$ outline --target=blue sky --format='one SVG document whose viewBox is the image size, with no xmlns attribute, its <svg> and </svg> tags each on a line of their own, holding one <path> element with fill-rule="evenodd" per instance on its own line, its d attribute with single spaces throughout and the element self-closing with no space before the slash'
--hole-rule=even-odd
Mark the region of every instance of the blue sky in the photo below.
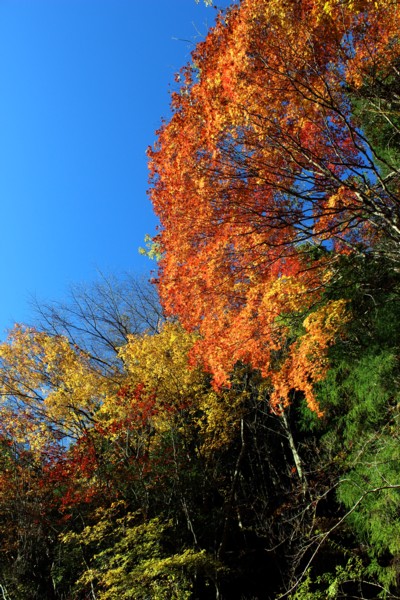
<svg viewBox="0 0 400 600">
<path fill-rule="evenodd" d="M 216 10 L 194 0 L 0 0 L 0 318 L 0 337 L 15 322 L 31 322 L 29 299 L 33 294 L 44 300 L 62 300 L 70 284 L 94 281 L 97 272 L 148 271 L 152 265 L 137 253 L 146 233 L 154 233 L 156 222 L 146 195 L 147 183 L 146 148 L 153 143 L 161 118 L 169 115 L 169 87 L 174 85 L 174 75 L 189 59 L 193 44 L 202 39 L 215 20 Z M 219 0 L 217 5 L 226 7 L 230 2 Z"/>
</svg>

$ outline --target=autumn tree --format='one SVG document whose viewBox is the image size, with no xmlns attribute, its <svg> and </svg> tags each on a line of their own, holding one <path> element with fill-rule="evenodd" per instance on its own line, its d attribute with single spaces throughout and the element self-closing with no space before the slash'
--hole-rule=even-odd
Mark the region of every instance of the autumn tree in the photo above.
<svg viewBox="0 0 400 600">
<path fill-rule="evenodd" d="M 242 597 L 246 579 L 250 571 L 254 580 L 249 588 L 255 593 L 263 583 L 265 562 L 276 572 L 268 587 L 272 590 L 282 586 L 289 564 L 284 553 L 273 550 L 275 545 L 292 552 L 298 547 L 300 534 L 310 526 L 312 511 L 299 519 L 297 535 L 293 535 L 293 523 L 309 500 L 305 498 L 282 419 L 268 412 L 268 387 L 257 373 L 243 365 L 232 374 L 230 387 L 217 392 L 210 386 L 210 377 L 198 365 L 190 364 L 190 353 L 197 336 L 186 332 L 176 323 L 167 323 L 157 335 L 131 336 L 119 352 L 125 368 L 124 380 L 116 394 L 109 394 L 97 412 L 95 425 L 70 448 L 64 468 L 71 468 L 76 474 L 64 489 L 64 509 L 74 514 L 78 506 L 85 517 L 62 534 L 57 573 L 66 588 L 69 580 L 67 556 L 77 556 L 71 590 L 89 593 L 92 586 L 97 596 L 106 598 L 115 593 L 138 596 L 157 593 L 165 597 L 234 598 Z M 266 546 L 272 554 L 253 556 L 256 545 Z M 90 513 L 82 511 L 83 502 L 89 502 Z M 115 521 L 115 501 L 119 502 Z"/>
<path fill-rule="evenodd" d="M 108 398 L 119 398 L 118 394 L 123 387 L 124 369 L 117 350 L 131 334 L 158 330 L 162 316 L 153 287 L 146 283 L 127 276 L 123 278 L 105 278 L 90 287 L 75 287 L 65 304 L 37 304 L 40 320 L 36 327 L 16 325 L 5 341 L 0 344 L 1 441 L 2 447 L 0 473 L 2 492 L 0 499 L 0 520 L 2 524 L 2 568 L 0 575 L 3 595 L 11 594 L 22 598 L 57 597 L 60 592 L 55 555 L 58 545 L 58 536 L 68 524 L 73 530 L 77 522 L 83 525 L 100 503 L 106 505 L 129 486 L 130 479 L 122 485 L 117 478 L 126 476 L 129 470 L 116 465 L 124 456 L 117 451 L 118 440 L 98 417 L 98 411 Z M 129 436 L 128 413 L 117 426 Z M 78 568 L 76 562 L 65 557 L 64 571 Z"/>
<path fill-rule="evenodd" d="M 225 13 L 192 55 L 192 61 L 177 78 L 182 84 L 172 99 L 173 117 L 160 128 L 154 148 L 149 151 L 151 180 L 150 196 L 162 226 L 155 240 L 162 253 L 158 286 L 167 313 L 179 316 L 184 326 L 202 334 L 196 349 L 218 385 L 223 385 L 237 360 L 250 363 L 272 382 L 271 404 L 278 410 L 287 403 L 290 389 L 301 390 L 317 411 L 312 385 L 326 375 L 326 354 L 348 316 L 345 303 L 339 298 L 326 304 L 322 293 L 335 274 L 339 254 L 367 255 L 386 247 L 387 256 L 397 263 L 399 234 L 398 167 L 394 154 L 385 153 L 361 127 L 372 113 L 389 128 L 386 136 L 397 135 L 395 84 L 399 59 L 397 2 L 285 2 L 245 0 Z"/>
<path fill-rule="evenodd" d="M 115 386 L 116 382 L 104 378 L 100 368 L 95 369 L 87 354 L 70 344 L 66 337 L 49 335 L 33 328 L 16 325 L 7 338 L 0 346 L 0 387 L 1 401 L 0 408 L 2 433 L 20 443 L 26 445 L 32 450 L 40 450 L 49 440 L 79 437 L 93 421 L 94 414 L 102 402 L 111 385 Z"/>
<path fill-rule="evenodd" d="M 211 388 L 209 376 L 198 366 L 190 365 L 189 354 L 196 336 L 187 333 L 176 323 L 168 323 L 156 334 L 130 334 L 112 363 L 106 354 L 107 370 L 97 356 L 85 351 L 63 335 L 46 333 L 30 327 L 16 326 L 0 347 L 1 365 L 1 434 L 4 441 L 4 460 L 0 467 L 0 478 L 4 484 L 0 498 L 0 521 L 6 528 L 1 548 L 4 558 L 0 583 L 7 591 L 28 598 L 36 584 L 38 597 L 44 597 L 43 587 L 49 587 L 46 597 L 74 596 L 85 581 L 89 593 L 92 584 L 106 591 L 109 581 L 127 590 L 165 589 L 166 598 L 174 587 L 175 573 L 183 571 L 181 593 L 196 584 L 196 589 L 213 580 L 217 568 L 216 557 L 220 543 L 216 541 L 214 526 L 221 523 L 221 508 L 227 495 L 226 514 L 232 512 L 232 500 L 225 490 L 236 464 L 232 453 L 232 463 L 225 473 L 213 464 L 213 456 L 226 450 L 238 435 L 247 395 L 246 389 L 230 390 L 218 394 Z M 149 543 L 161 544 L 159 553 L 147 552 L 147 541 L 137 565 L 136 554 L 130 550 L 127 537 L 116 535 L 108 542 L 100 536 L 106 523 L 96 516 L 120 500 L 125 505 L 121 517 L 127 524 L 130 514 L 140 513 L 131 532 L 135 541 L 137 533 L 149 531 Z M 148 579 L 133 581 L 131 571 L 132 564 L 140 573 L 142 557 L 154 575 Z M 86 543 L 88 528 L 96 532 L 98 543 Z M 60 546 L 59 536 L 66 532 L 73 543 Z M 104 573 L 92 581 L 87 565 Z M 233 524 L 230 516 L 219 535 L 225 536 Z M 219 506 L 213 507 L 213 496 L 219 496 Z M 125 560 L 121 554 L 123 546 L 129 554 Z M 169 532 L 164 543 L 163 527 Z M 126 572 L 119 569 L 126 561 Z M 109 367 L 116 365 L 112 377 Z"/>
<path fill-rule="evenodd" d="M 58 544 L 58 536 L 65 526 L 66 519 L 86 514 L 81 509 L 100 489 L 104 499 L 104 488 L 92 479 L 98 462 L 88 450 L 76 460 L 80 442 L 94 426 L 96 412 L 106 396 L 117 384 L 116 379 L 105 378 L 101 369 L 95 366 L 87 354 L 70 343 L 66 337 L 44 333 L 30 327 L 15 326 L 7 340 L 0 344 L 0 411 L 1 419 L 0 434 L 2 446 L 0 472 L 2 492 L 0 496 L 0 518 L 3 535 L 1 545 L 2 556 L 0 577 L 4 597 L 33 598 L 57 598 L 57 589 L 51 571 Z M 85 486 L 80 482 L 86 477 Z"/>
<path fill-rule="evenodd" d="M 220 548 L 222 557 L 242 525 L 247 533 L 267 530 L 286 572 L 281 584 L 282 597 L 296 598 L 393 597 L 398 596 L 398 393 L 398 346 L 399 183 L 398 2 L 284 2 L 244 0 L 221 17 L 192 55 L 192 61 L 178 76 L 179 89 L 172 97 L 172 118 L 161 127 L 154 147 L 149 150 L 151 187 L 150 196 L 162 224 L 154 245 L 161 257 L 157 284 L 166 313 L 179 318 L 185 328 L 197 334 L 192 361 L 201 360 L 219 390 L 235 385 L 232 378 L 237 369 L 251 365 L 264 401 L 279 415 L 285 446 L 280 458 L 273 454 L 265 439 L 277 424 L 252 411 L 251 421 L 240 415 L 242 437 L 236 438 L 237 464 L 223 518 L 230 526 Z M 262 463 L 265 456 L 292 467 L 296 484 L 277 476 Z M 262 491 L 257 519 L 242 510 L 256 483 Z M 276 591 L 265 592 L 265 597 L 275 598 Z M 271 487 L 280 491 L 274 498 Z"/>
<path fill-rule="evenodd" d="M 69 515 L 79 514 L 81 518 L 62 538 L 61 560 L 57 560 L 56 571 L 65 588 L 90 590 L 92 585 L 99 596 L 104 598 L 117 589 L 124 593 L 138 595 L 152 593 L 153 587 L 162 598 L 184 593 L 195 585 L 197 589 L 214 578 L 218 569 L 213 526 L 218 520 L 219 509 L 212 509 L 212 495 L 225 493 L 214 482 L 216 468 L 208 465 L 211 456 L 229 446 L 238 433 L 239 415 L 243 413 L 246 394 L 239 392 L 235 395 L 230 391 L 219 395 L 211 388 L 209 378 L 201 369 L 189 366 L 189 352 L 194 342 L 194 336 L 188 334 L 177 324 L 165 324 L 157 335 L 129 336 L 127 344 L 120 349 L 120 357 L 124 366 L 124 377 L 117 391 L 110 389 L 94 416 L 94 423 L 69 448 L 62 462 L 61 479 L 57 479 L 60 469 L 54 471 L 54 483 L 63 486 L 62 510 Z M 115 500 L 126 508 L 120 510 L 121 531 L 117 531 L 108 519 L 98 518 L 98 514 L 110 511 Z M 76 557 L 74 569 L 76 579 L 71 582 L 66 557 L 70 554 Z M 175 572 L 182 574 L 180 584 Z M 143 538 L 143 550 L 137 547 Z M 147 575 L 140 576 L 144 568 Z"/>
</svg>

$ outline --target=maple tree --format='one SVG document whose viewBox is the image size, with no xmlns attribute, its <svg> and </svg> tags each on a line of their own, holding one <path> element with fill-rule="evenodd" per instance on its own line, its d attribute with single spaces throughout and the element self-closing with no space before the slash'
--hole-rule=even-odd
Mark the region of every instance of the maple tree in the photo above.
<svg viewBox="0 0 400 600">
<path fill-rule="evenodd" d="M 154 239 L 162 255 L 159 270 L 159 290 L 165 309 L 190 330 L 200 330 L 197 351 L 219 386 L 227 383 L 229 373 L 237 361 L 249 362 L 271 380 L 274 387 L 271 403 L 277 410 L 288 402 L 289 389 L 300 389 L 317 411 L 310 384 L 324 377 L 326 353 L 347 317 L 345 305 L 338 300 L 321 308 L 322 295 L 334 273 L 338 254 L 373 253 L 383 235 L 389 243 L 396 261 L 399 237 L 398 166 L 363 134 L 361 115 L 378 112 L 392 132 L 397 134 L 397 121 L 392 115 L 398 97 L 392 93 L 392 105 L 382 91 L 396 75 L 399 57 L 397 2 L 347 2 L 244 0 L 221 17 L 205 39 L 192 54 L 192 61 L 178 77 L 181 87 L 172 97 L 173 116 L 158 132 L 157 142 L 149 152 L 152 203 L 161 222 L 161 231 Z M 304 330 L 308 340 L 294 342 L 287 316 L 298 322 L 298 338 Z M 362 106 L 357 115 L 352 103 L 358 99 Z M 307 329 L 313 319 L 322 327 Z M 316 308 L 316 317 L 308 316 Z"/>
</svg>

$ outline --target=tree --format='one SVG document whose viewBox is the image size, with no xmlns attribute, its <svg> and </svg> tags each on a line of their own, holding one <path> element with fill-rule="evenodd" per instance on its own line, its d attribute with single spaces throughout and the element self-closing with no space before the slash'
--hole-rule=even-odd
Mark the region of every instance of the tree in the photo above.
<svg viewBox="0 0 400 600">
<path fill-rule="evenodd" d="M 247 389 L 227 390 L 218 395 L 211 387 L 209 376 L 198 366 L 190 366 L 189 355 L 196 336 L 186 333 L 177 323 L 166 323 L 158 334 L 127 335 L 127 340 L 105 371 L 99 352 L 94 357 L 60 334 L 56 335 L 17 325 L 0 348 L 1 433 L 4 449 L 0 466 L 0 478 L 3 484 L 0 496 L 0 526 L 4 526 L 1 548 L 4 558 L 0 572 L 0 583 L 10 593 L 22 597 L 73 597 L 83 587 L 89 594 L 92 587 L 105 597 L 116 587 L 125 593 L 152 593 L 153 588 L 159 595 L 188 594 L 191 587 L 201 588 L 211 583 L 220 567 L 215 560 L 219 535 L 226 536 L 231 527 L 231 517 L 221 529 L 221 504 L 226 495 L 227 513 L 232 511 L 232 492 L 225 492 L 236 466 L 235 452 L 230 454 L 230 464 L 225 474 L 221 465 L 213 464 L 213 457 L 226 451 L 238 435 L 247 397 Z M 109 511 L 115 502 L 123 502 L 125 509 L 121 514 L 121 529 L 116 531 L 109 544 L 100 537 L 106 522 L 98 519 L 98 510 Z M 144 533 L 144 547 L 139 561 L 134 547 L 140 532 Z M 147 544 L 158 544 L 158 521 L 161 547 L 158 553 L 147 552 Z M 85 544 L 86 532 L 92 529 L 98 540 Z M 73 545 L 60 545 L 58 538 L 64 532 Z M 126 535 L 131 513 L 139 516 Z M 169 532 L 165 542 L 161 541 L 164 524 Z M 142 567 L 152 574 L 141 579 Z M 221 499 L 218 506 L 213 505 L 214 495 Z M 220 529 L 217 539 L 214 530 L 217 522 Z M 109 366 L 115 363 L 113 375 Z"/>
<path fill-rule="evenodd" d="M 376 109 L 388 81 L 397 77 L 398 52 L 398 4 L 384 1 L 351 3 L 245 0 L 222 16 L 192 55 L 192 63 L 182 70 L 182 87 L 172 97 L 173 117 L 160 128 L 155 146 L 149 152 L 152 202 L 162 227 L 155 239 L 162 253 L 159 274 L 159 290 L 166 313 L 178 316 L 184 326 L 201 334 L 197 349 L 218 386 L 227 382 L 229 373 L 238 360 L 250 363 L 273 381 L 276 392 L 271 401 L 276 408 L 288 402 L 287 390 L 301 389 L 311 404 L 315 403 L 309 385 L 323 377 L 326 351 L 339 333 L 339 324 L 347 318 L 344 304 L 338 300 L 322 308 L 323 292 L 334 273 L 338 254 L 368 254 L 376 250 L 383 236 L 392 250 L 387 252 L 398 262 L 399 223 L 398 166 L 362 133 L 362 118 L 352 112 L 352 100 L 363 97 L 363 114 Z M 303 341 L 314 371 L 298 358 L 305 353 L 293 339 L 294 327 L 288 327 L 288 315 L 297 327 L 297 338 L 305 330 L 310 342 Z M 388 103 L 381 102 L 380 116 L 395 134 L 398 128 Z M 321 324 L 315 341 L 311 341 L 310 322 Z M 385 165 L 387 174 L 383 176 L 379 165 Z"/>
<path fill-rule="evenodd" d="M 57 448 L 50 444 L 39 453 L 29 451 L 10 437 L 2 437 L 0 447 L 0 522 L 1 542 L 0 589 L 4 598 L 16 597 L 37 600 L 45 598 L 54 599 L 55 595 L 50 569 L 58 539 L 58 533 L 62 529 L 61 520 L 62 515 L 58 509 L 59 501 L 59 491 L 53 482 L 47 470 L 50 464 L 55 462 L 58 454 Z"/>
<path fill-rule="evenodd" d="M 302 403 L 296 406 L 296 428 L 306 434 L 306 440 L 314 432 L 317 461 L 308 456 L 305 461 L 310 489 L 314 487 L 315 514 L 313 526 L 300 544 L 301 561 L 291 582 L 287 580 L 286 595 L 290 598 L 315 600 L 328 597 L 397 598 L 399 586 L 399 466 L 398 461 L 399 423 L 398 382 L 399 370 L 399 278 L 390 261 L 346 257 L 341 260 L 341 276 L 330 290 L 331 294 L 346 297 L 352 308 L 352 319 L 346 326 L 346 337 L 339 339 L 329 352 L 330 367 L 325 379 L 317 384 L 315 392 L 324 417 L 318 420 Z"/>
<path fill-rule="evenodd" d="M 75 285 L 71 287 L 66 302 L 45 302 L 34 299 L 32 303 L 37 317 L 36 328 L 53 336 L 65 336 L 71 344 L 76 345 L 104 370 L 105 375 L 112 374 L 117 366 L 121 367 L 118 355 L 118 348 L 127 342 L 129 335 L 139 335 L 145 331 L 155 333 L 159 330 L 164 319 L 155 286 L 145 277 L 137 277 L 128 273 L 118 275 L 107 275 L 100 273 L 97 281 L 89 285 Z"/>
<path fill-rule="evenodd" d="M 80 534 L 68 533 L 62 537 L 62 542 L 70 552 L 76 547 L 90 548 L 90 568 L 88 564 L 76 584 L 76 590 L 90 593 L 96 591 L 96 598 L 103 600 L 117 597 L 128 599 L 133 597 L 142 600 L 152 597 L 162 600 L 188 600 L 192 597 L 193 575 L 200 576 L 204 574 L 212 578 L 219 564 L 203 551 L 195 551 L 188 549 L 179 554 L 169 555 L 165 549 L 168 545 L 168 531 L 172 524 L 156 518 L 146 521 L 139 512 L 135 513 L 126 512 L 126 507 L 116 502 L 108 509 L 99 509 L 96 524 L 85 528 Z"/>
<path fill-rule="evenodd" d="M 158 330 L 162 317 L 153 287 L 147 282 L 125 277 L 103 279 L 91 287 L 75 287 L 68 302 L 64 304 L 36 305 L 42 321 L 35 327 L 16 325 L 0 348 L 0 404 L 1 426 L 0 477 L 2 484 L 0 499 L 0 525 L 2 533 L 0 581 L 2 596 L 9 594 L 21 598 L 65 598 L 77 576 L 81 558 L 80 554 L 62 555 L 57 536 L 67 528 L 73 530 L 89 521 L 100 504 L 106 506 L 129 486 L 130 480 L 121 482 L 130 470 L 121 468 L 120 461 L 125 458 L 119 449 L 115 428 L 112 433 L 99 416 L 99 410 L 108 398 L 117 397 L 126 376 L 118 351 L 130 334 Z M 129 428 L 127 413 L 118 425 L 126 436 Z"/>
<path fill-rule="evenodd" d="M 74 346 L 63 336 L 52 336 L 32 328 L 16 325 L 9 335 L 7 340 L 0 345 L 0 389 L 1 401 L 0 408 L 2 433 L 32 450 L 39 450 L 53 439 L 78 438 L 93 421 L 94 414 L 111 388 L 117 386 L 116 379 L 105 378 L 99 367 L 95 368 L 87 354 Z"/>
</svg>

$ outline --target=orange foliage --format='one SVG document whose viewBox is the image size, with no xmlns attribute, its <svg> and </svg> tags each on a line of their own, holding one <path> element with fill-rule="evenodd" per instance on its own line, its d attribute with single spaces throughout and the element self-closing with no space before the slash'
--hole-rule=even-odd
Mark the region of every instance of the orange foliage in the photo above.
<svg viewBox="0 0 400 600">
<path fill-rule="evenodd" d="M 274 404 L 279 394 L 286 403 L 290 388 L 302 389 L 313 408 L 312 382 L 322 377 L 324 356 L 339 330 L 339 320 L 334 330 L 326 326 L 329 314 L 339 307 L 327 303 L 318 331 L 304 320 L 305 335 L 294 347 L 287 321 L 281 317 L 291 315 L 300 324 L 320 301 L 330 252 L 309 263 L 310 246 L 328 245 L 328 251 L 347 252 L 369 246 L 371 229 L 383 221 L 395 233 L 395 221 L 385 217 L 393 208 L 371 157 L 371 151 L 353 119 L 347 91 L 357 92 L 360 85 L 395 62 L 400 52 L 400 45 L 392 43 L 398 37 L 399 9 L 397 3 L 363 1 L 340 3 L 318 0 L 244 0 L 219 19 L 203 43 L 197 46 L 190 65 L 182 71 L 183 84 L 172 100 L 173 116 L 159 131 L 155 147 L 149 151 L 152 202 L 162 225 L 156 243 L 161 252 L 159 289 L 166 312 L 178 316 L 185 327 L 202 335 L 195 348 L 219 387 L 227 382 L 229 372 L 238 360 L 250 363 L 275 383 Z M 320 351 L 321 361 L 311 366 L 312 345 Z"/>
</svg>

